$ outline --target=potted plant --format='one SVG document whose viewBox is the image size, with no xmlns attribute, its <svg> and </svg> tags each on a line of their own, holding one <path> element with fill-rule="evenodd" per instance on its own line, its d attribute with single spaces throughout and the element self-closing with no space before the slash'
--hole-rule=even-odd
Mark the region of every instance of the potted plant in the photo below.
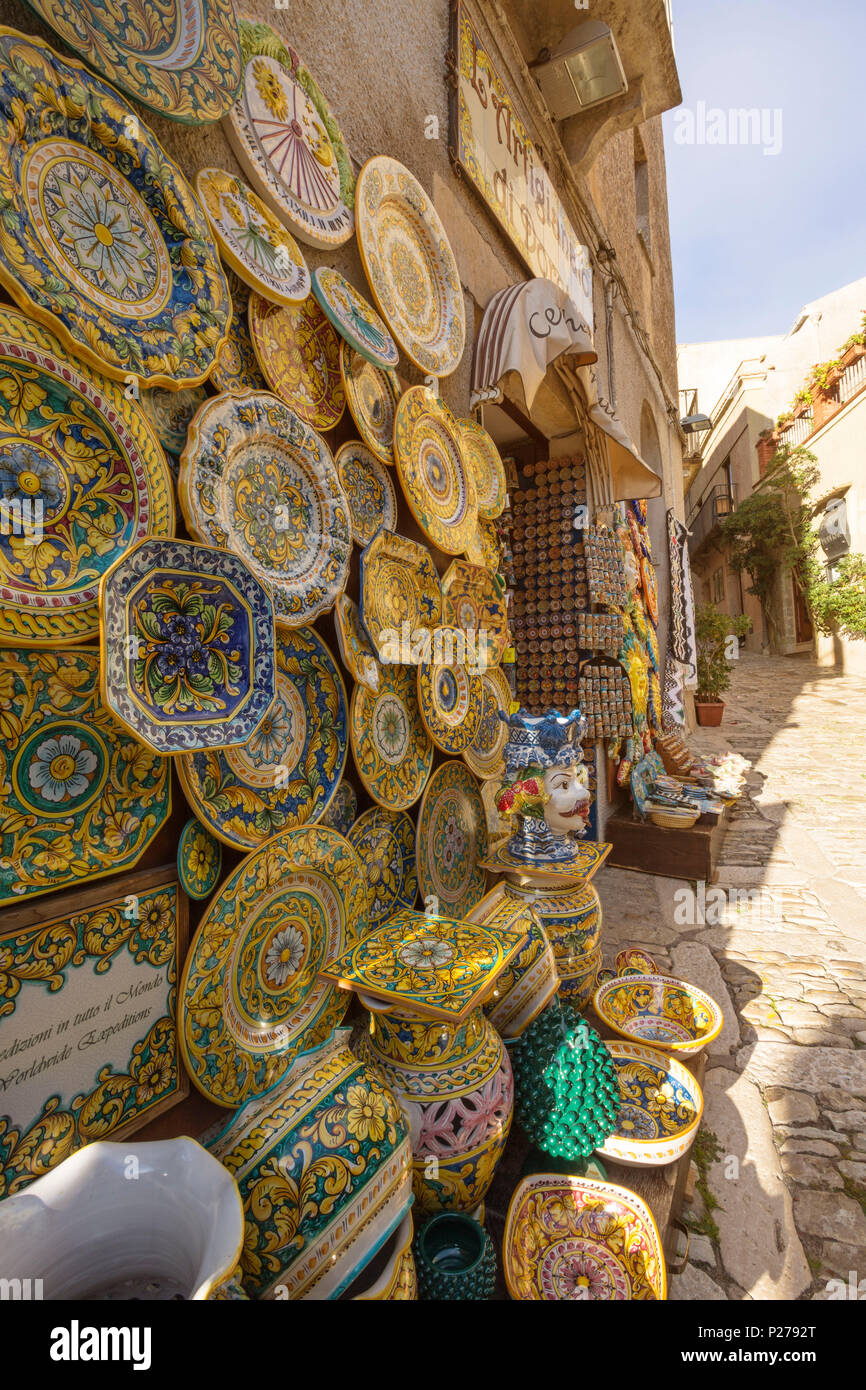
<svg viewBox="0 0 866 1390">
<path fill-rule="evenodd" d="M 728 640 L 732 637 L 739 639 L 751 629 L 751 619 L 744 615 L 735 617 L 722 612 L 713 604 L 702 604 L 696 614 L 697 671 L 697 688 L 695 700 L 698 723 L 703 726 L 719 726 L 722 721 L 724 703 L 719 696 L 730 686 L 731 674 L 727 651 Z"/>
</svg>

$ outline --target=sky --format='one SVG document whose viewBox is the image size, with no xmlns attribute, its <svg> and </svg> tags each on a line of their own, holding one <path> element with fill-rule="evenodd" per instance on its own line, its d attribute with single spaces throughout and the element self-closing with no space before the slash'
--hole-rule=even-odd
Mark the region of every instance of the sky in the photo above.
<svg viewBox="0 0 866 1390">
<path fill-rule="evenodd" d="M 664 116 L 678 343 L 777 334 L 788 330 L 802 305 L 866 274 L 866 4 L 861 0 L 673 0 L 674 38 L 684 106 Z M 743 143 L 735 126 L 732 144 L 729 111 L 750 108 L 764 112 L 755 143 Z M 724 129 L 729 143 L 710 143 Z M 721 125 L 713 111 L 726 113 Z"/>
</svg>

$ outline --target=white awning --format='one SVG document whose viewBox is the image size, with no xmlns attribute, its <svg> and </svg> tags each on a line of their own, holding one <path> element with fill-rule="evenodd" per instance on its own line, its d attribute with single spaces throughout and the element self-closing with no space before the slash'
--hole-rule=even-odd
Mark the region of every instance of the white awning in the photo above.
<svg viewBox="0 0 866 1390">
<path fill-rule="evenodd" d="M 613 408 L 598 392 L 595 372 L 582 374 L 591 380 L 582 382 L 569 360 L 557 362 L 557 371 L 567 387 L 579 420 L 587 417 L 605 436 L 610 474 L 611 494 L 607 500 L 612 501 L 653 498 L 662 494 L 662 479 L 653 467 L 644 460 Z M 556 440 L 556 454 L 564 457 L 573 447 L 573 440 L 567 440 L 564 445 Z M 587 391 L 596 398 L 594 403 L 585 402 Z"/>
<path fill-rule="evenodd" d="M 521 377 L 527 411 L 531 411 L 533 402 L 549 365 L 565 354 L 577 365 L 587 365 L 597 361 L 590 327 L 567 294 L 549 279 L 536 278 L 498 292 L 487 305 L 475 346 L 470 401 L 471 410 L 486 401 L 502 400 L 500 382 L 507 372 L 514 371 Z"/>
</svg>

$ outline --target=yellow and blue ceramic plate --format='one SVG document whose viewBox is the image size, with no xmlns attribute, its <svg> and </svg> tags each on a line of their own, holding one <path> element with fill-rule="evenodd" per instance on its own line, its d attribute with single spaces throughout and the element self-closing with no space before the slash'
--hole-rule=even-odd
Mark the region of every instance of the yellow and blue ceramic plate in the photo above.
<svg viewBox="0 0 866 1390">
<path fill-rule="evenodd" d="M 368 447 L 359 441 L 351 440 L 342 445 L 334 457 L 340 481 L 348 506 L 354 542 L 362 547 L 368 545 L 380 528 L 393 532 L 397 521 L 397 500 L 395 490 L 388 472 Z"/>
<path fill-rule="evenodd" d="M 328 431 L 338 424 L 345 410 L 346 398 L 340 371 L 340 339 L 312 295 L 295 305 L 274 305 L 254 291 L 249 302 L 249 329 L 256 357 L 270 388 L 307 424 L 317 431 Z"/>
<path fill-rule="evenodd" d="M 179 837 L 177 859 L 178 872 L 183 889 L 192 899 L 203 899 L 209 896 L 218 883 L 222 862 L 222 844 L 197 820 L 193 818 L 186 823 Z"/>
<path fill-rule="evenodd" d="M 427 784 L 419 811 L 416 841 L 416 858 L 421 898 L 427 906 L 433 898 L 433 911 L 455 918 L 465 918 L 482 899 L 485 892 L 485 873 L 480 864 L 487 856 L 488 840 L 486 813 L 476 780 L 463 763 L 455 760 L 443 763 L 434 771 Z"/>
<path fill-rule="evenodd" d="M 442 596 L 438 573 L 430 551 L 424 545 L 392 532 L 381 529 L 361 554 L 361 591 L 360 616 L 378 660 L 416 666 L 421 657 L 428 637 L 438 626 L 442 611 Z"/>
<path fill-rule="evenodd" d="M 606 1041 L 605 1045 L 615 1062 L 621 1101 L 616 1130 L 597 1151 L 601 1155 L 625 1166 L 667 1165 L 679 1159 L 691 1146 L 701 1119 L 703 1102 L 700 1086 L 690 1071 L 676 1060 L 650 1047 L 623 1041 Z"/>
<path fill-rule="evenodd" d="M 295 240 L 277 218 L 239 177 L 217 168 L 204 168 L 196 173 L 195 186 L 223 258 L 246 284 L 273 303 L 291 304 L 303 301 L 310 293 L 311 281 L 306 262 Z"/>
<path fill-rule="evenodd" d="M 345 594 L 341 594 L 335 604 L 335 627 L 341 660 L 354 680 L 375 692 L 379 685 L 379 664 L 370 645 L 369 639 L 361 624 L 358 606 Z"/>
<path fill-rule="evenodd" d="M 415 386 L 406 391 L 399 401 L 394 424 L 394 449 L 401 485 L 414 517 L 429 540 L 446 554 L 457 555 L 465 551 L 476 531 L 478 516 L 475 480 L 463 457 L 456 420 L 446 405 L 425 387 Z"/>
<path fill-rule="evenodd" d="M 365 872 L 369 891 L 368 930 L 376 929 L 401 907 L 414 908 L 419 890 L 415 861 L 415 825 L 406 813 L 373 807 L 361 815 L 347 833 L 347 838 L 356 850 Z"/>
<path fill-rule="evenodd" d="M 433 744 L 423 724 L 417 698 L 415 670 L 411 667 L 388 664 L 380 669 L 379 690 L 375 693 L 360 685 L 355 686 L 350 707 L 350 737 L 355 764 L 364 786 L 375 801 L 389 810 L 406 810 L 416 802 L 429 778 L 433 757 Z"/>
<path fill-rule="evenodd" d="M 226 271 L 232 302 L 232 313 L 228 337 L 220 352 L 209 378 L 209 383 L 219 391 L 265 391 L 267 386 L 256 357 L 249 331 L 248 309 L 251 290 L 230 268 Z"/>
<path fill-rule="evenodd" d="M 362 439 L 381 463 L 391 466 L 395 463 L 393 437 L 395 416 L 400 395 L 399 382 L 394 372 L 375 366 L 352 349 L 344 340 L 340 348 L 340 363 L 341 377 L 348 406 Z"/>
<path fill-rule="evenodd" d="M 481 693 L 481 709 L 476 729 L 470 742 L 462 751 L 463 758 L 476 777 L 483 779 L 491 779 L 504 773 L 504 751 L 508 738 L 508 726 L 499 716 L 499 710 L 507 715 L 513 696 L 507 679 L 499 667 L 491 667 L 482 671 L 480 675 Z"/>
<path fill-rule="evenodd" d="M 338 270 L 326 266 L 314 270 L 312 276 L 312 290 L 323 311 L 340 334 L 353 349 L 373 364 L 385 369 L 393 369 L 399 361 L 398 349 L 384 322 L 366 300 Z"/>
<path fill-rule="evenodd" d="M 507 486 L 503 462 L 494 442 L 486 430 L 472 418 L 457 420 L 459 440 L 463 450 L 463 455 L 473 474 L 476 486 L 478 513 L 479 518 L 490 519 L 500 516 L 507 501 Z"/>
<path fill-rule="evenodd" d="M 483 707 L 481 674 L 467 663 L 464 634 L 456 629 L 439 627 L 430 642 L 430 659 L 420 662 L 417 669 L 418 700 L 424 725 L 436 746 L 446 753 L 459 754 L 465 751 L 476 734 Z"/>
</svg>

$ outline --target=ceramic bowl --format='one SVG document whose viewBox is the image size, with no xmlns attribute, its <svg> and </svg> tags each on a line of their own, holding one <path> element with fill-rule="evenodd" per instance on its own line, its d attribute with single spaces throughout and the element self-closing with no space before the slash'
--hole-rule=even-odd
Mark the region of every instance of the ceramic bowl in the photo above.
<svg viewBox="0 0 866 1390">
<path fill-rule="evenodd" d="M 599 1019 L 622 1037 L 682 1055 L 696 1055 L 721 1032 L 724 1020 L 721 1009 L 711 997 L 696 987 L 674 978 L 660 975 L 629 975 L 606 981 L 594 992 L 594 1007 Z"/>
<path fill-rule="evenodd" d="M 690 1147 L 695 1137 L 703 1109 L 703 1099 L 700 1087 L 691 1072 L 678 1061 L 641 1044 L 608 1040 L 606 1045 L 616 1064 L 622 1100 L 616 1131 L 596 1153 L 625 1166 L 667 1165 L 679 1159 Z"/>
<path fill-rule="evenodd" d="M 615 958 L 615 975 L 657 974 L 662 973 L 654 959 L 642 951 L 636 948 L 629 948 L 619 952 Z"/>
</svg>

